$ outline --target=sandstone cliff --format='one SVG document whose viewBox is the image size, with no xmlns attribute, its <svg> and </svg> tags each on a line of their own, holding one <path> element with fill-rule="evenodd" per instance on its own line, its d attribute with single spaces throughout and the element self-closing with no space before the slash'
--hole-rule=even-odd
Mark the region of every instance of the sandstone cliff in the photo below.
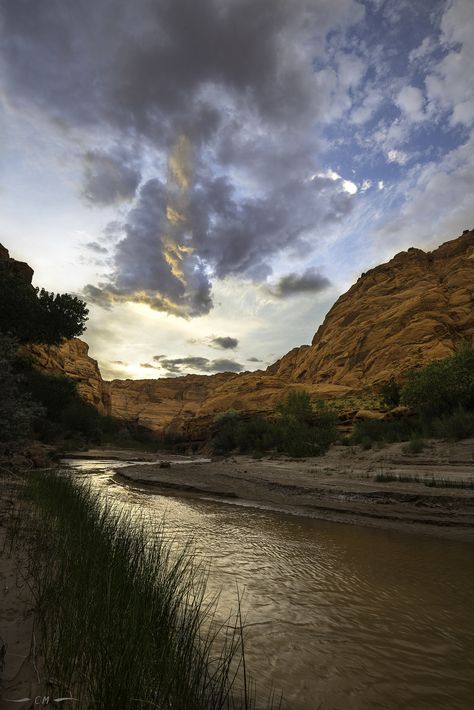
<svg viewBox="0 0 474 710">
<path fill-rule="evenodd" d="M 89 357 L 87 345 L 76 338 L 58 347 L 31 346 L 30 350 L 41 369 L 65 374 L 74 379 L 82 396 L 104 413 L 145 426 L 158 432 L 176 432 L 196 439 L 205 438 L 206 429 L 217 413 L 230 409 L 258 413 L 269 412 L 290 388 L 304 388 L 316 397 L 336 397 L 372 388 L 377 384 L 425 362 L 451 354 L 462 339 L 474 341 L 474 231 L 466 231 L 457 239 L 447 242 L 431 253 L 410 249 L 397 255 L 390 261 L 367 272 L 334 304 L 310 344 L 295 348 L 265 371 L 238 374 L 194 375 L 153 380 L 125 380 L 103 381 L 96 361 Z"/>
<path fill-rule="evenodd" d="M 78 393 L 88 402 L 96 407 L 101 414 L 106 414 L 110 412 L 108 383 L 103 380 L 97 362 L 88 355 L 89 347 L 87 343 L 75 338 L 64 342 L 61 346 L 33 345 L 23 348 L 23 351 L 31 356 L 35 365 L 40 371 L 65 375 L 75 381 Z"/>
<path fill-rule="evenodd" d="M 461 340 L 474 341 L 474 231 L 465 231 L 461 237 L 446 243 L 430 253 L 412 248 L 395 256 L 392 260 L 365 273 L 333 306 L 315 335 L 311 346 L 296 348 L 268 368 L 267 372 L 290 381 L 318 383 L 329 382 L 359 389 L 384 381 L 424 362 L 450 355 Z"/>
</svg>

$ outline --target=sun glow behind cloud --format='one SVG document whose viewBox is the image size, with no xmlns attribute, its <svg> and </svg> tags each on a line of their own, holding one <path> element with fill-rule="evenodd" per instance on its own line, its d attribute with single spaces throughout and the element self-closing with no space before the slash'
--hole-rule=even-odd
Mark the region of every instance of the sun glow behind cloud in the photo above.
<svg viewBox="0 0 474 710">
<path fill-rule="evenodd" d="M 132 376 L 143 374 L 139 365 L 169 346 L 169 358 L 215 357 L 204 341 L 212 336 L 238 338 L 238 361 L 266 360 L 310 339 L 323 314 L 321 307 L 369 267 L 410 245 L 431 247 L 473 225 L 474 52 L 472 0 L 434 0 L 429 3 L 365 0 L 292 0 L 236 0 L 230 3 L 145 0 L 95 3 L 79 0 L 58 14 L 50 3 L 4 3 L 0 9 L 2 32 L 0 93 L 3 101 L 4 171 L 0 189 L 0 241 L 36 268 L 36 282 L 53 290 L 85 290 L 93 315 L 87 337 L 100 360 L 126 362 Z M 113 321 L 117 338 L 101 342 Z M 112 4 L 115 30 L 110 33 Z"/>
</svg>

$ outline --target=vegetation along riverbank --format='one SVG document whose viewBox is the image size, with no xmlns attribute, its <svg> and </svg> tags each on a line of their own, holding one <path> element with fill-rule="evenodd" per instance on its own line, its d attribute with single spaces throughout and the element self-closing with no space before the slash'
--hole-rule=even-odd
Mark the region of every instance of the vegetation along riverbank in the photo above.
<svg viewBox="0 0 474 710">
<path fill-rule="evenodd" d="M 3 694 L 15 708 L 21 698 L 31 698 L 19 706 L 30 707 L 36 696 L 75 698 L 74 706 L 83 709 L 133 709 L 150 707 L 201 710 L 278 707 L 272 700 L 259 705 L 245 666 L 243 632 L 238 608 L 235 617 L 222 622 L 215 619 L 213 601 L 206 596 L 205 570 L 197 566 L 191 545 L 176 551 L 163 541 L 159 524 L 154 528 L 102 499 L 89 488 L 62 471 L 43 471 L 10 480 L 10 506 L 3 500 L 2 594 L 6 595 L 6 573 L 10 574 L 9 613 L 28 616 L 27 624 L 17 619 L 23 643 L 21 665 L 15 642 L 3 641 Z M 13 576 L 23 590 L 20 600 L 14 587 Z M 18 677 L 18 666 L 23 667 L 23 677 Z"/>
</svg>

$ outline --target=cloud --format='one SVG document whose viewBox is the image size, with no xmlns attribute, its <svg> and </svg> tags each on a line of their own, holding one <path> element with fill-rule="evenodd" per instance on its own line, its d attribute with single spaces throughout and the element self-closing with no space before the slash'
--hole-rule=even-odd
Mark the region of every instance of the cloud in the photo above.
<svg viewBox="0 0 474 710">
<path fill-rule="evenodd" d="M 348 193 L 349 195 L 353 195 L 357 193 L 358 189 L 355 183 L 352 182 L 341 177 L 338 173 L 331 169 L 329 169 L 320 172 L 313 177 L 313 181 L 317 179 L 323 180 L 328 179 L 338 184 L 342 191 Z"/>
<path fill-rule="evenodd" d="M 107 254 L 109 250 L 105 247 L 104 247 L 97 242 L 93 241 L 92 241 L 85 244 L 85 248 L 98 254 Z"/>
<path fill-rule="evenodd" d="M 423 109 L 424 101 L 422 92 L 419 88 L 409 85 L 404 87 L 399 91 L 396 102 L 400 109 L 413 121 L 420 121 L 424 119 L 425 115 Z"/>
<path fill-rule="evenodd" d="M 262 362 L 262 360 L 256 357 L 249 357 L 251 358 L 247 358 L 247 362 L 253 362 L 257 363 L 258 362 Z"/>
<path fill-rule="evenodd" d="M 133 301 L 144 303 L 157 310 L 162 310 L 185 317 L 191 317 L 209 312 L 212 304 L 210 293 L 211 286 L 203 260 L 188 247 L 184 236 L 181 244 L 177 242 L 175 232 L 180 226 L 168 221 L 166 186 L 158 180 L 150 180 L 141 188 L 137 202 L 129 213 L 124 227 L 125 237 L 116 246 L 114 260 L 115 271 L 109 281 L 101 283 L 98 287 L 90 285 L 85 288 L 85 296 L 92 302 L 107 308 L 116 302 Z"/>
<path fill-rule="evenodd" d="M 474 207 L 472 199 L 474 188 L 474 128 L 467 141 L 445 155 L 442 160 L 430 162 L 407 174 L 406 178 L 398 185 L 393 187 L 395 194 L 396 213 L 387 212 L 382 224 L 376 231 L 376 235 L 382 242 L 394 245 L 396 249 L 407 248 L 413 245 L 413 234 L 417 235 L 417 244 L 432 248 L 443 241 L 451 238 L 474 225 Z M 430 205 L 429 219 L 419 219 L 426 209 L 426 205 Z"/>
<path fill-rule="evenodd" d="M 88 151 L 83 156 L 83 166 L 84 176 L 83 195 L 88 202 L 95 205 L 106 206 L 132 199 L 140 182 L 141 176 L 136 166 L 126 162 L 126 157 L 119 154 L 115 155 L 97 151 Z"/>
<path fill-rule="evenodd" d="M 408 161 L 409 157 L 406 152 L 396 149 L 392 149 L 387 152 L 387 159 L 389 163 L 397 163 L 401 165 L 405 165 Z"/>
<path fill-rule="evenodd" d="M 219 336 L 211 339 L 211 344 L 218 348 L 223 349 L 233 349 L 237 348 L 239 343 L 238 339 L 228 336 Z"/>
<path fill-rule="evenodd" d="M 262 283 L 272 273 L 272 260 L 285 250 L 314 248 L 321 234 L 345 220 L 353 208 L 354 183 L 341 179 L 307 179 L 318 171 L 320 125 L 350 109 L 350 92 L 360 84 L 366 67 L 357 59 L 339 52 L 333 68 L 315 69 L 314 57 L 324 52 L 326 33 L 331 29 L 341 33 L 364 18 L 364 5 L 356 0 L 338 0 L 332 3 L 301 0 L 201 0 L 198 4 L 185 0 L 103 0 L 98 3 L 80 0 L 61 4 L 61 13 L 54 3 L 5 2 L 2 11 L 2 47 L 4 92 L 17 107 L 29 102 L 53 121 L 59 132 L 64 126 L 94 137 L 84 155 L 85 182 L 84 195 L 91 205 L 122 206 L 123 237 L 112 229 L 116 244 L 108 277 L 85 288 L 86 297 L 106 307 L 124 301 L 144 303 L 157 310 L 189 318 L 210 312 L 213 281 L 239 275 Z M 105 149 L 96 149 L 100 137 L 106 136 Z M 139 146 L 140 166 L 131 158 Z"/>
<path fill-rule="evenodd" d="M 437 109 L 448 112 L 452 125 L 461 124 L 470 128 L 474 123 L 474 79 L 472 69 L 474 62 L 474 36 L 472 30 L 474 19 L 474 5 L 471 0 L 453 0 L 447 4 L 441 20 L 441 28 L 440 45 L 444 55 L 437 63 L 431 64 L 425 80 L 427 96 L 432 105 L 432 109 Z"/>
<path fill-rule="evenodd" d="M 325 277 L 320 274 L 313 268 L 310 268 L 301 274 L 291 273 L 281 277 L 277 283 L 266 287 L 267 292 L 277 298 L 284 298 L 305 293 L 317 293 L 322 291 L 330 286 L 330 281 Z"/>
<path fill-rule="evenodd" d="M 159 367 L 172 375 L 179 375 L 186 374 L 187 370 L 192 370 L 206 374 L 228 372 L 237 373 L 243 371 L 243 366 L 239 363 L 235 361 L 227 359 L 217 359 L 211 360 L 204 357 L 191 356 L 180 358 L 168 358 L 163 355 L 153 356 L 153 360 L 158 363 Z"/>
</svg>

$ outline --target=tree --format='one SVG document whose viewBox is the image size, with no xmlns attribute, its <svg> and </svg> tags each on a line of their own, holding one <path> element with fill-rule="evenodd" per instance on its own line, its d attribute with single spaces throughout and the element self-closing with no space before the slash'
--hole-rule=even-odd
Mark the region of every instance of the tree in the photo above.
<svg viewBox="0 0 474 710">
<path fill-rule="evenodd" d="M 28 343 L 58 344 L 63 340 L 81 335 L 84 331 L 88 313 L 86 305 L 80 298 L 66 294 L 55 294 L 32 286 L 14 272 L 2 271 L 0 275 L 0 331 L 16 339 L 21 343 Z"/>
<path fill-rule="evenodd" d="M 78 298 L 69 294 L 53 294 L 41 288 L 38 297 L 39 309 L 42 317 L 41 328 L 39 329 L 38 336 L 43 343 L 57 343 L 64 339 L 68 339 L 82 335 L 85 329 L 85 322 L 87 321 L 88 313 L 85 302 Z"/>
<path fill-rule="evenodd" d="M 285 400 L 276 407 L 280 417 L 280 427 L 283 451 L 294 457 L 303 456 L 320 455 L 326 451 L 335 440 L 337 435 L 336 424 L 336 416 L 322 400 L 313 402 L 308 392 L 294 390 L 289 392 Z"/>
<path fill-rule="evenodd" d="M 469 410 L 474 408 L 474 349 L 470 344 L 464 343 L 454 355 L 440 360 L 434 361 L 421 368 L 409 372 L 401 392 L 401 401 L 429 419 L 454 412 L 460 407 Z"/>
<path fill-rule="evenodd" d="M 382 400 L 386 405 L 395 407 L 400 404 L 400 387 L 396 380 L 392 377 L 386 382 L 381 385 L 379 390 Z"/>
</svg>

